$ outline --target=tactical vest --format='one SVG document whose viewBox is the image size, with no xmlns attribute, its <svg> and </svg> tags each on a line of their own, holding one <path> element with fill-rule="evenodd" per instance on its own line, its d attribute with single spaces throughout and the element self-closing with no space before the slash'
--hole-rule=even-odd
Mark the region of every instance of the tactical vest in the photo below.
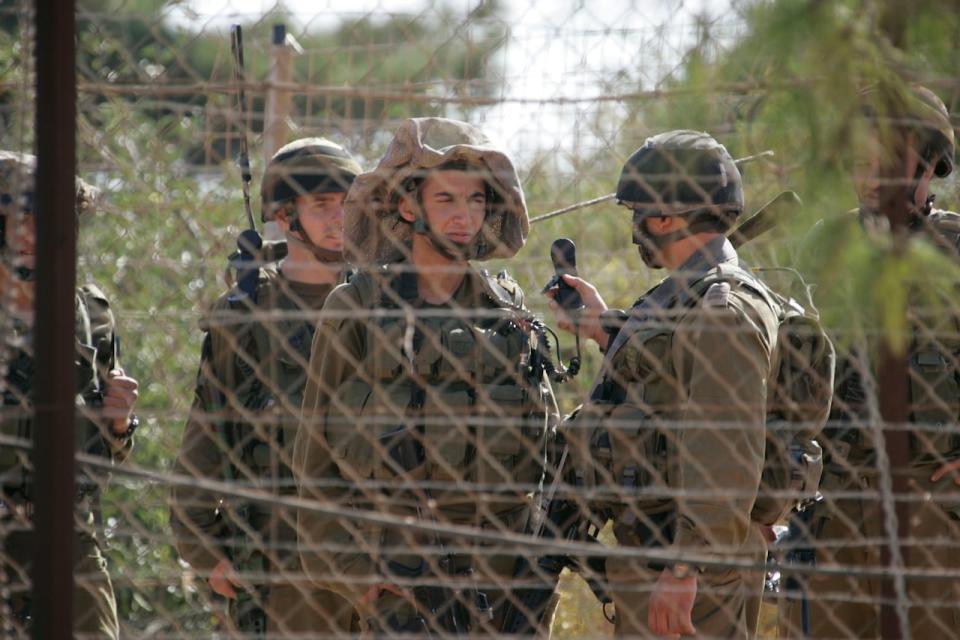
<svg viewBox="0 0 960 640">
<path fill-rule="evenodd" d="M 675 321 L 659 318 L 640 326 L 613 360 L 613 374 L 602 383 L 595 398 L 581 407 L 569 419 L 578 427 L 569 431 L 581 442 L 571 450 L 576 454 L 574 483 L 594 488 L 597 509 L 617 521 L 623 513 L 633 523 L 636 509 L 652 514 L 671 512 L 673 501 L 663 496 L 667 479 L 673 475 L 671 449 L 667 433 L 657 428 L 658 408 L 677 401 L 677 377 L 670 362 Z M 752 291 L 774 312 L 779 324 L 766 401 L 767 440 L 761 481 L 751 518 L 764 524 L 773 524 L 804 496 L 808 498 L 815 494 L 822 471 L 822 451 L 815 439 L 826 422 L 831 402 L 835 357 L 833 347 L 813 313 L 774 292 L 746 270 L 724 263 L 688 285 L 665 307 L 669 309 L 691 309 L 697 305 L 711 286 L 723 282 Z M 624 495 L 633 497 L 627 510 Z"/>
<path fill-rule="evenodd" d="M 225 465 L 226 480 L 244 483 L 258 483 L 265 480 L 280 494 L 294 494 L 296 489 L 289 463 L 306 381 L 306 371 L 315 327 L 312 321 L 302 316 L 303 310 L 282 291 L 279 274 L 273 269 L 260 269 L 254 299 L 229 295 L 222 317 L 211 319 L 222 324 L 215 330 L 229 333 L 225 343 L 228 347 L 210 355 L 216 371 L 225 372 L 227 379 L 221 381 L 231 392 L 221 395 L 220 400 L 233 418 L 223 425 L 224 446 L 233 452 L 229 457 L 240 462 Z M 261 517 L 252 512 L 249 518 Z"/>
<path fill-rule="evenodd" d="M 939 331 L 930 331 L 928 327 L 914 326 L 908 353 L 908 394 L 909 422 L 920 427 L 910 433 L 911 459 L 915 464 L 938 463 L 960 456 L 960 431 L 957 427 L 960 416 L 960 315 L 948 314 L 938 319 Z M 861 370 L 863 366 L 858 353 L 848 353 L 838 366 L 837 407 L 831 417 L 832 426 L 826 433 L 833 443 L 831 449 L 845 460 L 830 460 L 838 465 L 837 472 L 844 472 L 846 463 L 859 464 L 872 464 L 876 453 L 869 424 L 871 417 L 866 386 Z"/>
<path fill-rule="evenodd" d="M 928 314 L 924 324 L 914 323 L 908 354 L 908 382 L 909 422 L 921 427 L 910 433 L 911 459 L 915 464 L 938 463 L 960 457 L 960 430 L 957 426 L 960 421 L 960 312 L 948 308 L 945 313 Z M 871 432 L 868 427 L 870 418 L 867 386 L 862 375 L 872 375 L 876 370 L 865 366 L 861 354 L 853 350 L 839 361 L 836 392 L 837 401 L 830 421 L 835 424 L 826 434 L 832 441 L 831 450 L 846 459 L 833 461 L 837 472 L 844 472 L 852 464 L 872 464 L 876 453 Z M 933 244 L 943 250 L 960 252 L 960 214 L 936 209 L 928 218 L 928 223 L 939 236 Z"/>
<path fill-rule="evenodd" d="M 89 454 L 109 457 L 110 449 L 94 419 L 102 403 L 104 387 L 103 374 L 115 366 L 116 348 L 113 319 L 105 295 L 95 285 L 86 285 L 76 291 L 76 342 L 75 361 L 78 417 L 75 429 L 76 450 Z M 33 360 L 30 327 L 14 327 L 13 335 L 7 339 L 8 358 L 6 375 L 3 385 L 3 414 L 0 418 L 0 431 L 3 435 L 28 441 L 32 439 L 33 412 L 32 398 L 36 364 Z M 8 447 L 0 447 L 0 478 L 4 499 L 29 502 L 34 499 L 29 452 Z M 82 495 L 95 491 L 97 486 L 94 480 L 81 477 L 77 489 Z"/>
<path fill-rule="evenodd" d="M 369 481 L 425 483 L 427 494 L 439 504 L 465 514 L 473 513 L 480 492 L 496 512 L 518 508 L 542 479 L 546 428 L 546 383 L 531 357 L 531 332 L 522 319 L 526 316 L 517 286 L 503 274 L 495 278 L 482 274 L 475 279 L 484 287 L 479 307 L 463 308 L 416 306 L 403 297 L 404 278 L 416 280 L 414 274 L 399 275 L 390 282 L 391 294 L 379 288 L 384 274 L 360 274 L 351 282 L 361 294 L 361 308 L 372 310 L 366 326 L 365 352 L 356 372 L 336 390 L 327 411 L 324 431 L 343 478 L 360 483 Z"/>
</svg>

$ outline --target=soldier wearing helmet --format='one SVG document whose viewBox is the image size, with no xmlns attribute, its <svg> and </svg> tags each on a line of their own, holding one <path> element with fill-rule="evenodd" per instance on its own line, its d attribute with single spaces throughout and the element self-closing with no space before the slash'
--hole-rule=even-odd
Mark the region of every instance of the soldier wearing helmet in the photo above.
<svg viewBox="0 0 960 640">
<path fill-rule="evenodd" d="M 520 289 L 504 272 L 494 277 L 471 262 L 513 256 L 524 244 L 529 226 L 524 198 L 513 163 L 474 126 L 444 118 L 420 118 L 403 121 L 375 170 L 358 176 L 346 199 L 346 255 L 364 269 L 330 296 L 314 343 L 295 456 L 302 497 L 425 524 L 474 527 L 492 534 L 483 543 L 396 526 L 382 526 L 300 510 L 300 552 L 306 571 L 317 584 L 338 591 L 356 605 L 364 625 L 374 634 L 455 635 L 493 635 L 504 631 L 534 633 L 537 620 L 505 621 L 510 595 L 508 586 L 518 564 L 518 550 L 498 544 L 496 532 L 524 532 L 532 516 L 530 497 L 542 482 L 544 440 L 557 418 L 551 387 L 529 345 L 535 345 Z"/>
<path fill-rule="evenodd" d="M 333 288 L 344 279 L 342 222 L 344 196 L 361 167 L 342 146 L 323 138 L 304 138 L 278 149 L 266 168 L 261 187 L 262 220 L 275 221 L 286 237 L 286 254 L 277 265 L 262 265 L 252 293 L 234 287 L 218 299 L 203 322 L 204 340 L 194 402 L 176 462 L 177 472 L 260 487 L 282 496 L 296 493 L 290 458 L 306 378 L 305 371 L 318 313 Z M 302 577 L 296 552 L 296 513 L 184 487 L 173 490 L 171 498 L 171 522 L 182 558 L 207 576 L 212 591 L 231 600 L 231 611 L 239 628 L 253 637 L 284 637 L 288 634 L 349 632 L 354 623 L 352 607 L 333 593 L 316 590 Z"/>
<path fill-rule="evenodd" d="M 607 576 L 616 608 L 615 631 L 618 636 L 663 636 L 746 637 L 753 621 L 747 619 L 745 600 L 762 589 L 757 578 L 739 569 L 700 563 L 707 559 L 734 558 L 761 563 L 766 550 L 751 517 L 764 463 L 766 388 L 777 338 L 778 314 L 765 285 L 743 269 L 735 250 L 724 234 L 742 211 L 744 203 L 740 172 L 725 148 L 707 133 L 679 130 L 651 137 L 625 162 L 617 188 L 618 201 L 633 212 L 633 238 L 646 265 L 669 270 L 669 275 L 625 312 L 610 312 L 596 288 L 580 278 L 563 276 L 579 292 L 584 304 L 575 327 L 553 302 L 561 327 L 597 342 L 606 357 L 587 401 L 568 419 L 564 432 L 574 464 L 571 491 L 589 492 L 597 528 L 612 518 L 614 533 L 620 546 L 659 550 L 669 561 L 652 561 L 643 557 L 607 564 Z"/>
<path fill-rule="evenodd" d="M 881 637 L 881 578 L 856 573 L 858 569 L 884 570 L 875 540 L 888 538 L 882 510 L 878 455 L 883 447 L 874 439 L 878 400 L 877 355 L 880 344 L 874 332 L 858 335 L 837 327 L 839 351 L 833 408 L 823 440 L 825 467 L 820 487 L 823 498 L 790 523 L 795 536 L 808 537 L 816 565 L 840 565 L 851 568 L 849 575 L 784 573 L 785 583 L 797 586 L 780 601 L 780 637 Z M 818 250 L 829 238 L 847 238 L 846 251 L 870 251 L 884 245 L 889 228 L 886 208 L 905 210 L 912 243 L 931 243 L 956 260 L 960 257 L 960 214 L 933 208 L 932 180 L 951 174 L 955 161 L 955 133 L 945 104 L 929 89 L 915 85 L 888 89 L 872 88 L 861 93 L 863 119 L 855 124 L 865 129 L 852 172 L 859 203 L 857 210 L 818 222 L 806 240 L 808 267 L 812 270 L 832 259 Z M 908 291 L 908 379 L 903 382 L 908 398 L 909 466 L 890 470 L 904 475 L 918 498 L 908 501 L 910 535 L 903 547 L 903 563 L 909 570 L 959 571 L 960 563 L 954 541 L 960 539 L 960 503 L 952 496 L 960 484 L 960 315 L 956 310 L 957 290 L 953 282 L 943 290 L 934 279 L 922 277 Z M 960 582 L 907 577 L 911 638 L 958 637 L 957 603 L 960 599 Z"/>
<path fill-rule="evenodd" d="M 853 175 L 862 214 L 877 217 L 880 213 L 880 200 L 884 174 L 890 163 L 896 164 L 895 172 L 904 177 L 903 188 L 908 205 L 911 226 L 916 229 L 922 228 L 925 218 L 931 214 L 935 197 L 930 193 L 930 183 L 933 178 L 945 178 L 953 172 L 955 161 L 955 134 L 945 105 L 936 94 L 923 86 L 912 86 L 901 92 L 882 92 L 874 87 L 861 93 L 861 100 L 865 133 L 862 146 L 855 154 L 855 165 Z"/>
<path fill-rule="evenodd" d="M 4 296 L 0 366 L 4 410 L 0 422 L 0 431 L 7 438 L 32 439 L 33 416 L 32 395 L 35 369 L 32 334 L 35 252 L 34 186 L 36 159 L 33 155 L 0 151 L 0 290 Z M 77 452 L 100 456 L 120 464 L 128 457 L 133 445 L 133 434 L 138 422 L 132 413 L 138 392 L 138 382 L 125 373 L 119 361 L 119 348 L 113 311 L 103 292 L 93 284 L 76 289 L 77 399 L 80 417 L 75 430 Z M 27 575 L 35 552 L 33 525 L 35 490 L 29 458 L 23 451 L 0 445 L 0 583 L 5 576 L 10 581 L 1 585 L 4 628 L 18 636 L 25 633 L 34 616 L 53 614 L 49 604 L 32 602 L 29 584 L 16 576 Z M 85 469 L 78 479 L 75 577 L 74 632 L 99 637 L 120 638 L 114 593 L 101 548 L 100 532 L 96 528 L 104 479 Z M 94 209 L 97 190 L 78 178 L 76 182 L 76 215 Z"/>
</svg>

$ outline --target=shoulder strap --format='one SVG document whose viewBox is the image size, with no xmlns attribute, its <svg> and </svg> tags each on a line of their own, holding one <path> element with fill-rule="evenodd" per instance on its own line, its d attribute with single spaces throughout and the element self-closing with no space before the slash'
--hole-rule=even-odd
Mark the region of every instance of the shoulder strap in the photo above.
<svg viewBox="0 0 960 640">
<path fill-rule="evenodd" d="M 710 287 L 721 282 L 726 282 L 744 287 L 756 294 L 776 313 L 778 317 L 782 317 L 784 311 L 785 301 L 758 278 L 745 269 L 737 265 L 727 263 L 716 266 L 699 279 L 691 283 L 678 293 L 672 306 L 692 307 L 698 303 Z"/>
</svg>

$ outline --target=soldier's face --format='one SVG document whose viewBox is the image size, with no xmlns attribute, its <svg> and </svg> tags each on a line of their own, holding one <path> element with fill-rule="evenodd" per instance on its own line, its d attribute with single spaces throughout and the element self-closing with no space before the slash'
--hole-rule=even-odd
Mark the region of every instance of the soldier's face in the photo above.
<svg viewBox="0 0 960 640">
<path fill-rule="evenodd" d="M 312 242 L 322 249 L 333 251 L 341 251 L 343 247 L 343 204 L 346 193 L 341 192 L 332 193 L 306 194 L 298 197 L 295 202 L 300 223 Z"/>
<path fill-rule="evenodd" d="M 906 150 L 898 157 L 891 157 L 876 132 L 865 140 L 855 160 L 854 171 L 854 182 L 861 208 L 871 211 L 879 211 L 881 204 L 881 190 L 884 180 L 884 161 L 899 162 L 903 165 L 901 173 L 903 180 L 913 182 L 912 203 L 917 210 L 922 210 L 930 192 L 930 183 L 934 175 L 936 160 L 931 163 L 923 160 L 913 147 L 911 136 L 902 147 Z"/>
<path fill-rule="evenodd" d="M 432 172 L 424 181 L 420 189 L 421 206 L 429 227 L 436 237 L 456 247 L 463 247 L 472 243 L 481 229 L 485 220 L 487 207 L 486 184 L 483 178 L 468 172 L 453 170 Z M 411 215 L 410 203 L 406 202 L 408 213 L 403 216 Z"/>
<path fill-rule="evenodd" d="M 32 270 L 35 268 L 36 236 L 34 217 L 31 212 L 22 212 L 17 214 L 6 216 L 6 240 L 14 262 L 14 266 L 21 267 Z"/>
</svg>

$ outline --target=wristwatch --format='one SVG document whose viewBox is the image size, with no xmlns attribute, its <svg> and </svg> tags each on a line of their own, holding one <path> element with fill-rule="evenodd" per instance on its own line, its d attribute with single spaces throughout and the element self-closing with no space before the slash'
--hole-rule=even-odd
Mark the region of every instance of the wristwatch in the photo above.
<svg viewBox="0 0 960 640">
<path fill-rule="evenodd" d="M 125 431 L 118 433 L 113 433 L 113 438 L 118 441 L 130 440 L 140 423 L 139 417 L 135 414 L 132 414 L 129 419 L 127 428 Z"/>
</svg>

